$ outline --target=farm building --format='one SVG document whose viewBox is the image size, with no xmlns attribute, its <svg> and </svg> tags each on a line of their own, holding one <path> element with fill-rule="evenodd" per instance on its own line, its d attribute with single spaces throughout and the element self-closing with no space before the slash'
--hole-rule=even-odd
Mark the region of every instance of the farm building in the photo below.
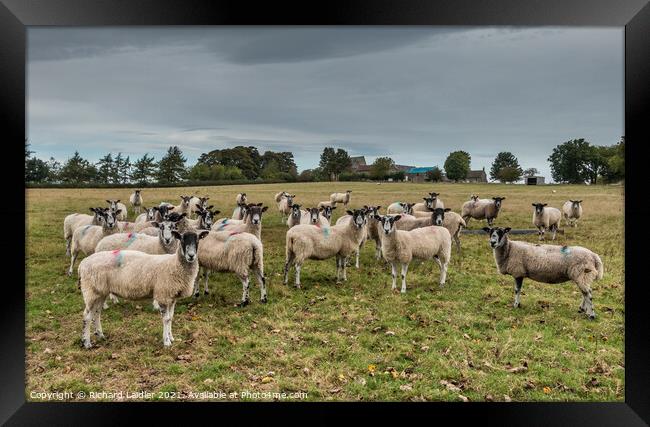
<svg viewBox="0 0 650 427">
<path fill-rule="evenodd" d="M 434 168 L 432 167 L 413 167 L 405 172 L 405 180 L 415 182 L 426 182 L 426 173 Z"/>
<path fill-rule="evenodd" d="M 481 170 L 470 170 L 465 180 L 466 182 L 475 183 L 488 183 L 487 176 L 485 171 L 485 167 Z"/>
<path fill-rule="evenodd" d="M 534 176 L 530 177 L 525 177 L 525 181 L 526 185 L 540 185 L 544 184 L 544 177 L 542 176 Z"/>
<path fill-rule="evenodd" d="M 353 157 L 350 157 L 351 163 L 350 168 L 351 172 L 360 173 L 368 173 L 371 169 L 371 165 L 368 165 L 366 162 L 365 156 L 357 156 Z M 406 172 L 414 166 L 404 165 L 396 165 L 393 169 L 388 172 L 393 173 L 400 171 Z"/>
</svg>

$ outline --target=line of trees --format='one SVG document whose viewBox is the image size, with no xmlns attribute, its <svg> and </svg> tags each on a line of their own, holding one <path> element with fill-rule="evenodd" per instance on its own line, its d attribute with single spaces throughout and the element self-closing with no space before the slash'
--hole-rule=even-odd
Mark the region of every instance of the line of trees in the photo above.
<svg viewBox="0 0 650 427">
<path fill-rule="evenodd" d="M 347 151 L 341 148 L 325 147 L 322 151 L 318 168 L 305 170 L 298 175 L 293 153 L 267 151 L 262 154 L 253 146 L 240 146 L 224 149 L 218 149 L 202 154 L 194 165 L 186 166 L 187 160 L 178 146 L 170 147 L 162 158 L 158 161 L 147 153 L 132 162 L 129 156 L 106 154 L 96 164 L 84 159 L 77 151 L 62 164 L 52 158 L 47 161 L 36 158 L 25 140 L 25 182 L 30 183 L 99 184 L 134 184 L 141 185 L 232 181 L 253 182 L 276 181 L 307 181 L 404 180 L 405 172 L 397 170 L 394 160 L 389 157 L 377 157 L 367 172 L 355 172 L 351 170 L 352 162 Z M 549 159 L 553 180 L 559 183 L 609 183 L 621 181 L 625 176 L 625 165 L 624 160 L 625 142 L 623 136 L 619 142 L 611 146 L 595 146 L 582 139 L 574 139 L 554 147 Z M 510 152 L 499 152 L 494 160 L 489 173 L 491 180 L 508 183 L 520 181 L 523 177 L 538 175 L 537 168 L 522 169 L 515 155 Z M 444 173 L 437 165 L 426 173 L 427 180 L 437 182 L 446 178 L 457 182 L 466 179 L 470 171 L 471 155 L 463 150 L 450 153 L 444 163 Z"/>
</svg>

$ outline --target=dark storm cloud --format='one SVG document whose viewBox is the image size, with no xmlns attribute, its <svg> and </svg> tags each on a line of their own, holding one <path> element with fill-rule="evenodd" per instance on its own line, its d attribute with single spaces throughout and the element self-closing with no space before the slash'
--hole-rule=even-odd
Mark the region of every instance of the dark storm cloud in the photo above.
<svg viewBox="0 0 650 427">
<path fill-rule="evenodd" d="M 98 29 L 30 28 L 28 32 L 28 131 L 32 148 L 42 157 L 54 156 L 62 160 L 77 150 L 94 160 L 110 149 L 141 157 L 146 151 L 159 157 L 169 145 L 178 145 L 192 162 L 203 152 L 238 145 L 253 145 L 263 150 L 293 151 L 300 169 L 317 166 L 322 147 L 329 145 L 346 149 L 351 155 L 392 156 L 397 163 L 421 166 L 442 165 L 448 152 L 461 149 L 472 154 L 472 168 L 488 167 L 498 151 L 511 150 L 525 167 L 536 167 L 549 177 L 547 157 L 554 146 L 572 138 L 583 137 L 596 144 L 613 144 L 623 132 L 623 31 L 609 28 L 443 28 L 433 27 L 399 28 L 248 27 L 244 28 L 106 28 Z"/>
</svg>

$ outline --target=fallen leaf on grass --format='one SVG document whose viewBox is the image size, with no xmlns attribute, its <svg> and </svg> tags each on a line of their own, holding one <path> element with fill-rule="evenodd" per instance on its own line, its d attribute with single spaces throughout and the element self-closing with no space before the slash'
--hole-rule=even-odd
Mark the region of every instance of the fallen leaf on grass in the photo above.
<svg viewBox="0 0 650 427">
<path fill-rule="evenodd" d="M 410 384 L 403 384 L 405 385 L 401 385 L 400 388 L 401 391 L 411 391 L 412 389 L 412 385 Z"/>
<path fill-rule="evenodd" d="M 273 378 L 269 376 L 266 376 L 262 378 L 261 382 L 265 384 L 274 381 L 274 379 Z"/>
<path fill-rule="evenodd" d="M 336 394 L 340 392 L 341 390 L 341 388 L 334 388 L 329 390 L 329 393 Z"/>
<path fill-rule="evenodd" d="M 547 386 L 543 387 L 543 391 L 546 395 L 547 394 L 551 393 L 551 388 Z"/>
<path fill-rule="evenodd" d="M 511 398 L 507 395 L 502 396 L 504 397 L 504 401 L 507 402 L 511 402 Z"/>
<path fill-rule="evenodd" d="M 368 365 L 368 371 L 371 376 L 374 376 L 376 370 L 376 366 L 371 364 L 372 365 Z"/>
<path fill-rule="evenodd" d="M 385 332 L 385 335 L 389 335 L 393 336 L 396 335 L 395 332 L 389 330 Z"/>
<path fill-rule="evenodd" d="M 459 394 L 458 397 L 461 401 L 465 402 L 469 402 L 469 399 L 465 396 L 461 394 Z"/>
<path fill-rule="evenodd" d="M 49 354 L 53 353 L 53 350 L 48 347 L 46 349 L 45 347 L 44 353 Z"/>
</svg>

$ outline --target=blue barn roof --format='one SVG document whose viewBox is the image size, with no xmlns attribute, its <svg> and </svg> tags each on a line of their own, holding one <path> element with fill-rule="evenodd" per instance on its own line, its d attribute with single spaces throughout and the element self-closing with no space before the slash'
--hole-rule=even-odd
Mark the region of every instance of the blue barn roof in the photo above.
<svg viewBox="0 0 650 427">
<path fill-rule="evenodd" d="M 421 173 L 425 173 L 433 169 L 435 167 L 415 167 L 417 168 L 412 168 L 407 171 L 406 173 L 412 174 Z"/>
</svg>

